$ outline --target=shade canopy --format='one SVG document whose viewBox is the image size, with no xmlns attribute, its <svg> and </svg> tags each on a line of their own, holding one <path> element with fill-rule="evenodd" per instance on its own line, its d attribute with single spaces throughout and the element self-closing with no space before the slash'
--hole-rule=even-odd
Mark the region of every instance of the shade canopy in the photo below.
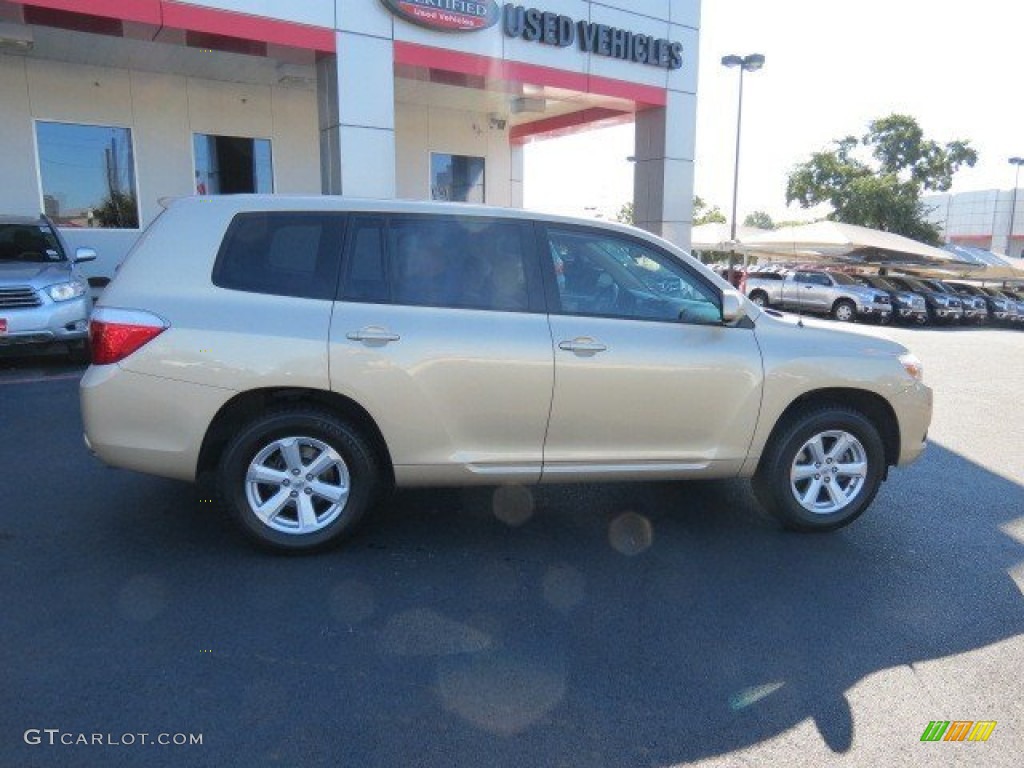
<svg viewBox="0 0 1024 768">
<path fill-rule="evenodd" d="M 712 222 L 693 227 L 691 234 L 691 249 L 699 251 L 705 250 L 714 251 L 728 251 L 733 249 L 730 225 L 724 222 Z M 745 243 L 749 239 L 756 239 L 771 232 L 770 230 L 742 226 L 737 228 L 737 241 L 734 248 L 738 253 L 747 251 Z"/>
<path fill-rule="evenodd" d="M 814 257 L 833 260 L 839 259 L 863 263 L 890 266 L 915 264 L 926 265 L 960 264 L 956 255 L 948 251 L 922 243 L 900 235 L 851 224 L 829 221 L 820 221 L 804 225 L 787 227 L 744 240 L 744 245 L 751 252 L 775 257 L 805 259 Z"/>
</svg>

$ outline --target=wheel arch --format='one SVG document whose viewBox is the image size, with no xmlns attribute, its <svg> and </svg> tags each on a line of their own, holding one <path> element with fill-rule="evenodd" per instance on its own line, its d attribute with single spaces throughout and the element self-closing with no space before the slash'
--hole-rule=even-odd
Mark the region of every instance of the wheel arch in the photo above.
<svg viewBox="0 0 1024 768">
<path fill-rule="evenodd" d="M 768 454 L 768 450 L 788 422 L 801 412 L 825 406 L 834 406 L 853 409 L 863 414 L 877 429 L 885 450 L 886 467 L 895 465 L 900 457 L 901 443 L 898 418 L 892 406 L 883 396 L 871 391 L 853 388 L 825 388 L 807 392 L 794 399 L 779 416 L 766 442 L 762 457 Z"/>
<path fill-rule="evenodd" d="M 280 405 L 307 405 L 330 413 L 352 423 L 362 434 L 372 447 L 380 467 L 384 469 L 388 482 L 394 483 L 393 465 L 389 449 L 381 431 L 372 416 L 356 401 L 337 393 L 312 389 L 279 387 L 250 390 L 237 395 L 223 405 L 212 420 L 204 436 L 197 463 L 197 476 L 214 471 L 229 440 L 242 426 L 273 407 Z"/>
</svg>

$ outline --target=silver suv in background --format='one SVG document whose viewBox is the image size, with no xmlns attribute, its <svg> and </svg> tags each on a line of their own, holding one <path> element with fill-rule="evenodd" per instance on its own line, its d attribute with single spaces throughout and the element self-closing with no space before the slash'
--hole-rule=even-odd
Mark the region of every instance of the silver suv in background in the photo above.
<svg viewBox="0 0 1024 768">
<path fill-rule="evenodd" d="M 191 481 L 208 472 L 215 476 L 221 498 L 246 532 L 265 545 L 290 551 L 317 547 L 348 534 L 387 486 L 485 485 L 749 477 L 762 504 L 789 528 L 822 532 L 848 524 L 868 507 L 890 466 L 910 463 L 923 451 L 933 403 L 918 361 L 899 344 L 762 312 L 696 260 L 666 241 L 630 227 L 499 208 L 322 197 L 226 196 L 177 200 L 150 226 L 101 297 L 92 318 L 93 363 L 79 385 L 87 446 L 110 465 Z"/>
<path fill-rule="evenodd" d="M 75 265 L 96 259 L 96 253 L 90 249 L 79 248 L 74 256 L 69 256 L 67 247 L 57 230 L 47 218 L 0 216 L 0 347 L 38 347 L 61 343 L 65 344 L 72 359 L 85 362 L 88 358 L 88 319 L 92 304 L 87 281 L 79 272 Z"/>
<path fill-rule="evenodd" d="M 885 322 L 891 318 L 893 309 L 889 293 L 861 284 L 845 273 L 806 269 L 796 269 L 785 273 L 749 274 L 742 285 L 743 292 L 758 306 L 810 313 L 827 314 L 842 322 L 851 322 L 859 318 L 870 318 Z"/>
</svg>

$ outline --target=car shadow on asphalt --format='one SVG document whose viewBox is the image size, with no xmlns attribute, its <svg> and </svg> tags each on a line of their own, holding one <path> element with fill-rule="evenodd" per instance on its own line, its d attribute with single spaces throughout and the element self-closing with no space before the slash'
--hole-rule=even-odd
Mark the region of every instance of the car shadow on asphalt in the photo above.
<svg viewBox="0 0 1024 768">
<path fill-rule="evenodd" d="M 873 672 L 977 649 L 1024 632 L 1021 592 L 1009 573 L 1024 561 L 1020 539 L 1024 488 L 934 444 L 921 463 L 895 473 L 872 508 L 852 526 L 830 535 L 791 535 L 760 519 L 747 484 L 739 481 L 421 490 L 396 494 L 340 549 L 301 558 L 274 557 L 251 550 L 226 519 L 180 484 L 132 478 L 133 507 L 148 508 L 142 525 L 114 514 L 104 530 L 165 580 L 186 591 L 198 567 L 218 583 L 210 610 L 227 610 L 233 634 L 220 633 L 224 661 L 237 676 L 260 656 L 230 638 L 246 636 L 252 649 L 289 647 L 289 666 L 251 668 L 260 679 L 258 695 L 239 687 L 238 725 L 259 728 L 266 745 L 291 742 L 290 725 L 264 721 L 259 714 L 263 696 L 287 702 L 302 679 L 302 701 L 359 700 L 359 737 L 340 724 L 313 730 L 327 752 L 344 747 L 358 765 L 432 764 L 454 755 L 462 765 L 664 765 L 727 754 L 778 735 L 810 717 L 831 752 L 850 751 L 855 727 L 846 691 Z M 303 626 L 312 637 L 301 651 L 293 639 Z M 267 629 L 270 615 L 286 627 Z"/>
<path fill-rule="evenodd" d="M 768 740 L 810 718 L 830 750 L 846 753 L 856 737 L 847 691 L 872 672 L 971 651 L 1024 632 L 1021 591 L 1009 574 L 1024 561 L 1021 539 L 1024 488 L 933 443 L 920 463 L 895 473 L 863 518 L 847 529 L 826 535 L 791 535 L 760 519 L 746 483 L 734 481 L 401 492 L 380 505 L 353 538 L 339 549 L 300 558 L 268 555 L 251 549 L 204 489 L 112 470 L 75 490 L 84 497 L 104 486 L 112 503 L 73 520 L 63 535 L 61 573 L 92 573 L 115 598 L 106 608 L 79 580 L 49 602 L 52 611 L 93 611 L 97 627 L 77 634 L 41 681 L 20 687 L 95 683 L 122 687 L 117 714 L 103 717 L 104 729 L 117 727 L 126 710 L 138 721 L 199 723 L 218 735 L 203 751 L 212 764 L 257 764 L 272 753 L 283 763 L 377 765 L 665 765 L 722 755 Z M 51 541 L 21 542 L 19 579 L 40 584 L 31 569 Z M 98 652 L 121 654 L 132 673 L 104 666 L 91 679 L 87 662 Z M 214 650 L 206 658 L 180 660 L 183 637 Z M 8 616 L 30 610 L 17 600 Z M 33 641 L 49 635 L 41 622 Z"/>
</svg>

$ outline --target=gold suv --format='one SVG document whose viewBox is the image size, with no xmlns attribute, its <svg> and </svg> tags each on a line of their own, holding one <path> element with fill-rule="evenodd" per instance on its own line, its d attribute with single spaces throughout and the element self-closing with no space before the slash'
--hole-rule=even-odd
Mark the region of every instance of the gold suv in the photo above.
<svg viewBox="0 0 1024 768">
<path fill-rule="evenodd" d="M 109 465 L 190 481 L 213 472 L 223 499 L 247 532 L 266 545 L 291 550 L 318 547 L 347 534 L 388 486 L 488 485 L 700 478 L 751 477 L 760 502 L 789 528 L 826 531 L 850 523 L 869 505 L 890 466 L 912 462 L 924 449 L 933 401 L 917 360 L 896 344 L 760 310 L 687 254 L 659 238 L 626 226 L 493 208 L 325 197 L 232 196 L 175 200 L 145 233 L 105 291 L 91 319 L 92 364 L 80 385 L 87 446 Z"/>
</svg>

